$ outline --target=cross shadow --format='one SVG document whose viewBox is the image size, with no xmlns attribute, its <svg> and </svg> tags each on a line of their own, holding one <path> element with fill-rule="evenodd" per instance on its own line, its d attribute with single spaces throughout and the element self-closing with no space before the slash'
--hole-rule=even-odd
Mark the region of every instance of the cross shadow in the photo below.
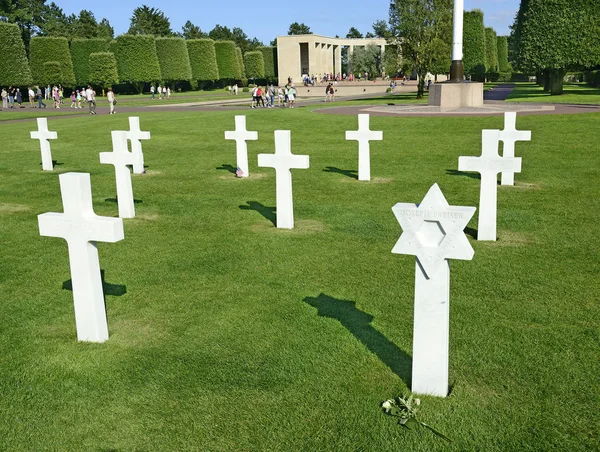
<svg viewBox="0 0 600 452">
<path fill-rule="evenodd" d="M 371 325 L 373 318 L 370 314 L 363 312 L 356 308 L 355 301 L 335 299 L 322 293 L 317 297 L 306 297 L 303 301 L 317 309 L 319 316 L 332 318 L 337 320 L 397 375 L 410 387 L 410 383 L 412 368 L 412 358 L 404 351 L 391 342 L 380 332 Z"/>
<path fill-rule="evenodd" d="M 115 197 L 116 198 L 105 198 L 105 201 L 108 202 L 117 203 L 118 201 L 119 200 Z M 134 199 L 134 204 L 138 204 L 143 203 L 143 200 Z"/>
<path fill-rule="evenodd" d="M 480 180 L 482 178 L 481 177 L 480 173 L 474 172 L 464 172 L 456 170 L 451 169 L 447 169 L 446 172 L 447 175 L 460 176 L 462 176 Z"/>
<path fill-rule="evenodd" d="M 323 172 L 336 173 L 341 174 L 354 179 L 358 180 L 358 177 L 357 170 L 346 170 L 335 167 L 327 166 L 323 171 Z"/>
<path fill-rule="evenodd" d="M 477 238 L 478 230 L 470 227 L 466 227 L 464 230 L 464 233 L 470 236 L 475 240 L 477 240 Z"/>
<path fill-rule="evenodd" d="M 229 164 L 223 164 L 219 167 L 217 167 L 214 169 L 221 170 L 226 170 L 234 174 L 236 173 L 237 169 L 237 168 Z"/>
<path fill-rule="evenodd" d="M 54 166 L 58 166 L 63 165 L 63 163 L 56 160 L 52 160 L 52 165 Z M 41 167 L 42 163 L 42 162 L 40 162 L 39 164 Z"/>
<path fill-rule="evenodd" d="M 247 205 L 241 205 L 238 207 L 242 210 L 253 210 L 258 212 L 264 217 L 272 222 L 276 227 L 276 220 L 275 207 L 268 207 L 258 202 L 254 201 L 247 201 Z"/>
<path fill-rule="evenodd" d="M 104 295 L 119 296 L 125 295 L 127 293 L 126 286 L 124 285 L 107 283 L 105 280 L 105 271 L 101 269 L 101 276 L 103 291 Z M 62 285 L 62 289 L 72 291 L 72 279 L 65 281 Z"/>
</svg>

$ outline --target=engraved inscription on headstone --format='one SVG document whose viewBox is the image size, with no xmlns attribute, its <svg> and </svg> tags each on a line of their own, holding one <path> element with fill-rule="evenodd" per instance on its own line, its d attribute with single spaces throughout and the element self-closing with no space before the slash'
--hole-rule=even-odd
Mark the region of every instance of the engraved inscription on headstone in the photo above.
<svg viewBox="0 0 600 452">
<path fill-rule="evenodd" d="M 63 238 L 67 241 L 71 274 L 77 333 L 78 341 L 103 342 L 109 338 L 98 254 L 96 241 L 113 243 L 122 240 L 124 236 L 122 219 L 97 216 L 93 210 L 90 177 L 89 173 L 66 173 L 59 176 L 64 213 L 45 213 L 38 216 L 40 235 Z"/>
<path fill-rule="evenodd" d="M 474 252 L 463 231 L 476 210 L 472 207 L 450 206 L 436 183 L 430 189 L 419 206 L 408 203 L 398 203 L 392 209 L 403 230 L 402 234 L 391 253 L 416 255 L 413 355 L 412 384 L 411 392 L 444 397 L 448 394 L 449 314 L 449 259 L 471 260 Z"/>
<path fill-rule="evenodd" d="M 291 152 L 291 132 L 287 130 L 278 130 L 274 132 L 275 136 L 275 154 L 258 154 L 258 167 L 273 167 L 276 171 L 276 206 L 277 228 L 283 228 L 292 229 L 294 225 L 292 186 L 292 181 L 291 168 L 305 169 L 309 168 L 309 155 L 293 155 Z"/>
<path fill-rule="evenodd" d="M 249 172 L 248 163 L 247 140 L 258 140 L 258 132 L 254 131 L 246 131 L 246 116 L 242 115 L 237 115 L 235 118 L 235 123 L 236 131 L 225 131 L 225 139 L 230 140 L 236 140 L 236 147 L 237 167 L 241 172 L 240 177 L 249 177 Z"/>
<path fill-rule="evenodd" d="M 354 140 L 358 141 L 359 145 L 358 170 L 358 180 L 365 181 L 370 180 L 370 140 L 383 140 L 383 131 L 371 131 L 369 128 L 369 114 L 359 114 L 358 117 L 359 126 L 358 131 L 346 131 L 346 140 Z"/>
<path fill-rule="evenodd" d="M 479 157 L 459 157 L 458 167 L 459 171 L 475 171 L 481 174 L 479 211 L 477 240 L 484 241 L 495 241 L 497 237 L 497 174 L 500 172 L 520 172 L 521 168 L 521 158 L 515 158 L 502 157 L 498 156 L 499 138 L 500 130 L 482 130 L 482 155 Z"/>
<path fill-rule="evenodd" d="M 53 170 L 53 164 L 49 139 L 57 139 L 57 132 L 48 131 L 47 118 L 37 118 L 38 130 L 30 132 L 31 139 L 39 139 L 40 143 L 42 162 L 42 166 L 43 170 L 49 171 Z"/>
</svg>

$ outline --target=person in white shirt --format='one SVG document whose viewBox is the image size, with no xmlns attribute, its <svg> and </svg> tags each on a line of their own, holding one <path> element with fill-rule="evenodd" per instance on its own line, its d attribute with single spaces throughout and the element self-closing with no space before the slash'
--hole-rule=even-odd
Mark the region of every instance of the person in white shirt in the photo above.
<svg viewBox="0 0 600 452">
<path fill-rule="evenodd" d="M 32 108 L 36 108 L 35 103 L 35 94 L 32 88 L 30 87 L 28 90 L 28 95 L 30 103 L 30 107 Z"/>
<path fill-rule="evenodd" d="M 96 115 L 96 108 L 95 93 L 90 84 L 88 86 L 85 93 L 86 93 L 86 98 L 88 102 L 90 115 Z"/>
<path fill-rule="evenodd" d="M 157 89 L 158 95 L 158 99 L 161 100 L 162 98 L 162 93 L 163 89 L 161 85 L 159 85 Z"/>
<path fill-rule="evenodd" d="M 114 93 L 112 89 L 113 88 L 109 88 L 107 94 L 107 100 L 109 104 L 110 110 L 110 114 L 115 114 L 115 104 L 116 102 Z"/>
</svg>

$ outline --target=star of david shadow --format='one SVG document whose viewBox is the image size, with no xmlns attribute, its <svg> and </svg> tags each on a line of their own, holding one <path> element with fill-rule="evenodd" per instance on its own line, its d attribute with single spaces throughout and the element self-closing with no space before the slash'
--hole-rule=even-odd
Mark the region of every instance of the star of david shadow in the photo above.
<svg viewBox="0 0 600 452">
<path fill-rule="evenodd" d="M 105 198 L 105 202 L 119 203 L 118 202 L 118 198 L 116 197 L 112 198 Z M 139 204 L 143 203 L 143 200 L 135 199 L 134 200 L 134 204 Z"/>
<path fill-rule="evenodd" d="M 268 220 L 272 222 L 276 227 L 276 216 L 275 212 L 276 208 L 274 207 L 269 207 L 255 201 L 247 201 L 247 205 L 241 205 L 238 207 L 242 210 L 253 210 L 259 213 Z"/>
<path fill-rule="evenodd" d="M 324 172 L 341 174 L 348 177 L 358 180 L 358 174 L 357 170 L 348 170 L 342 169 L 335 167 L 328 166 L 322 171 Z"/>
<path fill-rule="evenodd" d="M 357 309 L 354 301 L 337 299 L 321 293 L 318 297 L 306 297 L 303 301 L 317 309 L 319 316 L 336 319 L 399 377 L 410 387 L 412 367 L 412 359 L 410 355 L 398 347 L 371 325 L 374 316 Z"/>
<path fill-rule="evenodd" d="M 221 170 L 225 170 L 230 172 L 231 173 L 235 174 L 237 169 L 237 168 L 229 164 L 223 164 L 219 167 L 217 167 L 214 169 Z"/>
<path fill-rule="evenodd" d="M 115 296 L 121 296 L 127 294 L 126 286 L 119 284 L 112 284 L 105 281 L 105 271 L 101 269 L 101 278 L 104 296 L 108 295 Z M 72 280 L 70 279 L 62 283 L 62 289 L 72 291 Z"/>
</svg>

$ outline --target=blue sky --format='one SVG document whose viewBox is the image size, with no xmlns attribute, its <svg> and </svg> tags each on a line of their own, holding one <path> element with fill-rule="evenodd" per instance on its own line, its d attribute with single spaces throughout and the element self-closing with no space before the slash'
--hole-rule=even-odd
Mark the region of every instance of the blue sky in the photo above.
<svg viewBox="0 0 600 452">
<path fill-rule="evenodd" d="M 162 10 L 169 19 L 173 30 L 180 31 L 184 23 L 189 19 L 204 31 L 210 31 L 217 23 L 232 28 L 238 26 L 251 38 L 255 37 L 267 44 L 278 35 L 285 35 L 290 24 L 296 21 L 308 25 L 313 33 L 329 36 L 344 36 L 350 27 L 354 25 L 363 34 L 372 30 L 372 24 L 377 20 L 388 20 L 389 0 L 328 0 L 321 2 L 297 0 L 288 5 L 284 3 L 238 2 L 234 0 L 221 2 L 212 0 L 180 0 L 172 2 L 149 0 L 106 0 L 95 2 L 90 6 L 84 2 L 72 0 L 54 0 L 66 14 L 77 13 L 82 9 L 90 9 L 98 21 L 105 16 L 113 26 L 117 35 L 127 32 L 133 9 L 144 4 Z M 465 0 L 465 9 L 470 10 L 476 8 L 483 9 L 485 25 L 494 28 L 499 35 L 507 35 L 520 4 L 520 0 Z"/>
</svg>

